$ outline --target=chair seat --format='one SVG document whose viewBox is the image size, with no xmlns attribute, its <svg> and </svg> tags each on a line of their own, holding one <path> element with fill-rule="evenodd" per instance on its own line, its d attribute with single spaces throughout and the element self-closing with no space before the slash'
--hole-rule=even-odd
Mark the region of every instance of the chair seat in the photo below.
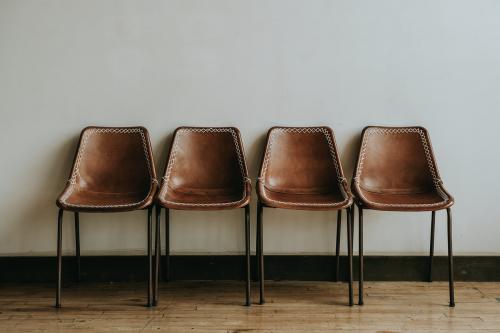
<svg viewBox="0 0 500 333">
<path fill-rule="evenodd" d="M 95 192 L 78 188 L 73 185 L 68 186 L 57 200 L 57 204 L 60 208 L 71 211 L 93 211 L 97 212 L 128 211 L 146 208 L 152 204 L 154 195 L 154 191 L 148 193 L 140 192 L 118 193 L 111 193 Z"/>
<path fill-rule="evenodd" d="M 285 193 L 271 190 L 260 184 L 259 189 L 259 196 L 262 203 L 267 207 L 291 209 L 304 210 L 323 210 L 342 209 L 351 205 L 352 201 L 350 198 L 346 197 L 338 190 L 325 193 Z"/>
<path fill-rule="evenodd" d="M 240 208 L 247 206 L 250 202 L 251 184 L 248 174 L 239 129 L 232 127 L 180 127 L 175 132 L 164 176 L 157 199 L 157 204 L 169 209 L 190 210 L 218 210 Z"/>
<path fill-rule="evenodd" d="M 453 197 L 445 190 L 436 165 L 427 129 L 418 126 L 410 127 L 388 127 L 370 126 L 363 129 L 361 146 L 352 186 L 352 190 L 359 205 L 363 208 L 388 211 L 433 211 L 447 208 L 453 206 Z"/>
<path fill-rule="evenodd" d="M 192 191 L 178 191 L 167 186 L 160 192 L 157 198 L 159 204 L 169 209 L 190 210 L 217 210 L 241 208 L 249 204 L 250 200 L 250 193 L 246 190 L 237 191 L 221 190 L 215 190 L 211 189 Z"/>
<path fill-rule="evenodd" d="M 356 195 L 363 207 L 370 209 L 388 211 L 431 211 L 443 209 L 453 206 L 453 199 L 445 194 L 440 194 L 437 190 L 421 193 L 398 194 L 374 192 L 365 190 L 359 187 L 356 187 Z"/>
</svg>

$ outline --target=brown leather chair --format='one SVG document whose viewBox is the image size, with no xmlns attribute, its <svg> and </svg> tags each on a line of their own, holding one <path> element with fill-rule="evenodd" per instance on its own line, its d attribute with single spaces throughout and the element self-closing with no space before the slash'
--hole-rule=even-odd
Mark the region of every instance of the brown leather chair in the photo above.
<svg viewBox="0 0 500 333">
<path fill-rule="evenodd" d="M 166 241 L 165 274 L 166 281 L 170 279 L 169 218 L 170 209 L 183 210 L 219 210 L 244 208 L 245 212 L 246 282 L 246 305 L 250 306 L 250 216 L 249 207 L 251 192 L 251 183 L 249 178 L 239 129 L 232 127 L 180 127 L 175 132 L 164 174 L 163 181 L 157 196 L 156 253 L 156 268 L 155 285 L 158 286 L 159 273 L 160 245 L 160 219 L 161 209 L 165 208 Z M 154 304 L 157 303 L 159 296 L 158 287 L 156 287 Z"/>
<path fill-rule="evenodd" d="M 437 168 L 428 133 L 423 127 L 380 127 L 370 126 L 363 129 L 361 147 L 352 184 L 352 189 L 359 212 L 359 269 L 360 273 L 359 286 L 359 304 L 363 305 L 363 209 L 371 209 L 385 211 L 406 211 L 410 212 L 431 211 L 431 239 L 429 265 L 429 280 L 432 281 L 432 262 L 434 247 L 435 211 L 446 209 L 447 213 L 448 231 L 449 286 L 450 298 L 450 307 L 454 306 L 453 264 L 452 245 L 452 226 L 451 207 L 454 202 L 453 197 L 445 190 Z"/>
<path fill-rule="evenodd" d="M 327 127 L 273 127 L 268 132 L 267 141 L 257 185 L 258 202 L 257 229 L 257 250 L 260 287 L 260 303 L 264 304 L 264 268 L 263 245 L 263 207 L 305 210 L 337 210 L 337 232 L 336 267 L 338 280 L 340 228 L 342 208 L 347 210 L 349 278 L 349 304 L 353 305 L 352 282 L 352 233 L 351 206 L 353 202 L 340 162 L 334 137 L 332 130 Z"/>
<path fill-rule="evenodd" d="M 81 134 L 79 144 L 74 160 L 70 178 L 64 190 L 57 200 L 57 205 L 60 209 L 58 215 L 57 266 L 57 280 L 56 307 L 61 307 L 62 257 L 61 253 L 63 212 L 68 211 L 74 212 L 77 268 L 77 277 L 80 278 L 80 253 L 79 212 L 122 212 L 147 209 L 148 213 L 148 238 L 147 243 L 148 265 L 148 296 L 147 305 L 151 307 L 153 290 L 152 281 L 152 206 L 155 194 L 158 186 L 149 136 L 147 130 L 142 127 L 86 127 Z"/>
</svg>

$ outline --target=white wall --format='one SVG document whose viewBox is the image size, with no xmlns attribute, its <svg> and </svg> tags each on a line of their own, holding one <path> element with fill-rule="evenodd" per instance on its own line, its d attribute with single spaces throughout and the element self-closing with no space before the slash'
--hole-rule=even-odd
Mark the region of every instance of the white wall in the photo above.
<svg viewBox="0 0 500 333">
<path fill-rule="evenodd" d="M 450 192 L 455 195 L 454 223 L 455 250 L 459 254 L 500 254 L 500 207 L 498 203 L 500 72 L 500 2 L 492 0 L 334 1 L 219 1 L 32 1 L 0 0 L 0 255 L 54 254 L 56 237 L 56 197 L 67 179 L 80 130 L 86 125 L 144 125 L 151 131 L 158 171 L 162 172 L 173 130 L 180 125 L 219 126 L 231 125 L 241 128 L 252 179 L 256 178 L 266 130 L 273 125 L 329 125 L 335 130 L 346 175 L 351 175 L 361 129 L 367 125 L 423 125 L 430 131 L 441 174 Z M 326 253 L 334 250 L 335 213 L 265 210 L 265 250 L 270 253 Z M 172 249 L 178 253 L 236 253 L 243 249 L 242 211 L 204 213 L 174 212 L 172 218 Z M 365 212 L 365 246 L 367 253 L 427 253 L 431 213 L 416 214 Z M 138 213 L 82 215 L 82 250 L 84 254 L 135 253 L 145 250 L 145 212 Z M 436 243 L 437 252 L 445 251 L 445 214 L 438 213 Z M 64 247 L 69 251 L 73 248 L 72 223 L 66 225 Z"/>
</svg>

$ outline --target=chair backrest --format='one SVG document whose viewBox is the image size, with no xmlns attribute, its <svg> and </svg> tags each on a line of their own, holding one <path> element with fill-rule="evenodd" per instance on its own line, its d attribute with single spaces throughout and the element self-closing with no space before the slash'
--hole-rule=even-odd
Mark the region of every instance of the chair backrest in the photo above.
<svg viewBox="0 0 500 333">
<path fill-rule="evenodd" d="M 333 187 L 338 187 L 340 179 L 343 179 L 343 172 L 340 164 L 333 132 L 329 127 L 274 127 L 269 130 L 267 142 L 259 178 L 263 182 L 265 187 L 273 191 L 299 193 L 326 193 L 331 191 Z"/>
<path fill-rule="evenodd" d="M 73 165 L 70 182 L 82 189 L 96 192 L 111 193 L 137 192 L 148 193 L 152 182 L 156 178 L 148 131 L 142 127 L 87 127 L 82 132 L 78 150 Z"/>
<path fill-rule="evenodd" d="M 440 179 L 436 166 L 429 137 L 427 131 L 421 127 L 368 127 L 363 130 L 361 147 L 355 174 L 355 180 L 361 188 L 370 191 L 398 194 L 426 192 L 435 187 L 435 183 Z"/>
<path fill-rule="evenodd" d="M 175 132 L 164 177 L 166 184 L 175 190 L 197 193 L 201 192 L 206 194 L 215 193 L 231 193 L 242 190 L 248 175 L 241 138 L 239 130 L 232 127 L 180 127 Z"/>
</svg>

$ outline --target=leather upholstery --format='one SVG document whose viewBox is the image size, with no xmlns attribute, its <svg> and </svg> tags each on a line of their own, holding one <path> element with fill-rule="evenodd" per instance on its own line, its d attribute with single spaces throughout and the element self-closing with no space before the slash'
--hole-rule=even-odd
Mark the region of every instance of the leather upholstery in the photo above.
<svg viewBox="0 0 500 333">
<path fill-rule="evenodd" d="M 268 207 L 310 210 L 323 210 L 342 209 L 352 205 L 352 198 L 341 166 L 333 133 L 329 127 L 273 127 L 268 131 L 267 142 L 257 186 L 257 193 L 260 202 Z"/>
<path fill-rule="evenodd" d="M 427 130 L 421 127 L 375 127 L 371 126 L 363 129 L 361 146 L 352 186 L 352 189 L 358 203 L 364 208 L 395 211 L 432 211 L 447 208 L 453 205 L 453 197 L 445 190 L 439 175 Z"/>
<path fill-rule="evenodd" d="M 202 127 L 181 127 L 176 130 L 174 136 L 161 187 L 158 194 L 157 201 L 160 205 L 170 209 L 193 210 L 214 210 L 240 208 L 249 204 L 251 195 L 251 183 L 249 178 L 240 133 L 238 129 L 231 127 L 210 128 Z"/>
<path fill-rule="evenodd" d="M 71 175 L 66 187 L 57 200 L 57 205 L 64 210 L 77 211 L 103 211 L 128 211 L 146 208 L 152 204 L 157 187 L 156 176 L 148 131 L 142 127 L 87 127 L 82 131 L 77 152 L 73 164 Z"/>
</svg>

